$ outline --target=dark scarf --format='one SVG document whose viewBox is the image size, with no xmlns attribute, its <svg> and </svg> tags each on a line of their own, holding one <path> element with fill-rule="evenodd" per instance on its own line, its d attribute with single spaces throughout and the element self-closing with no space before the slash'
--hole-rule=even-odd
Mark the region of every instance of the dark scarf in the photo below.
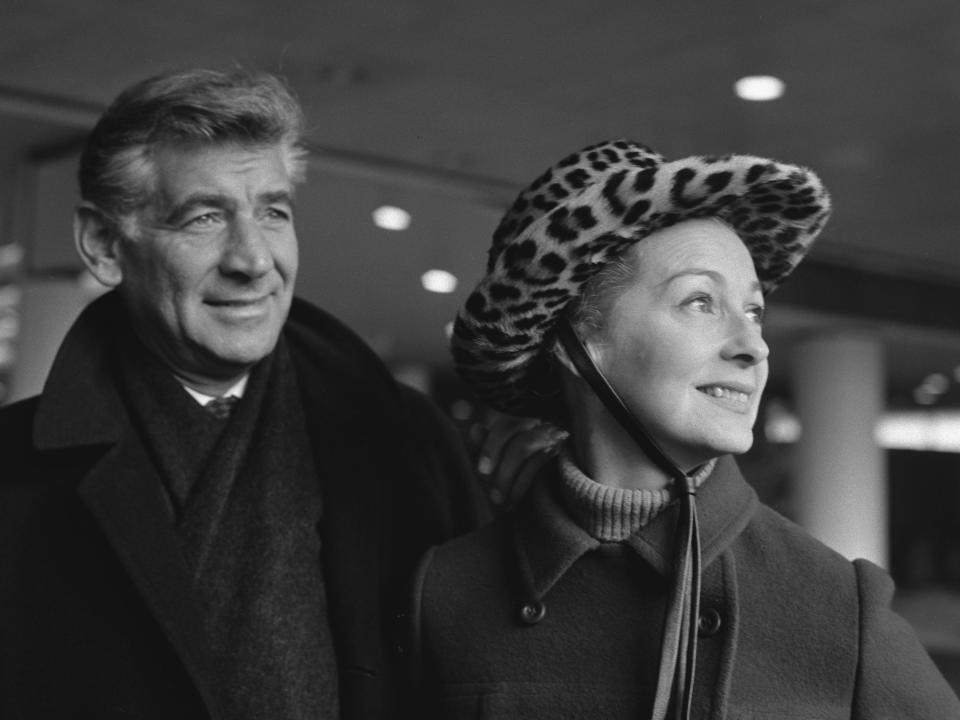
<svg viewBox="0 0 960 720">
<path fill-rule="evenodd" d="M 244 396 L 228 420 L 219 420 L 204 410 L 138 342 L 125 343 L 121 358 L 122 390 L 141 435 L 167 485 L 173 516 L 203 609 L 209 642 L 231 720 L 273 717 L 288 719 L 337 717 L 337 669 L 327 618 L 320 552 L 321 493 L 310 450 L 293 365 L 282 339 L 275 352 L 252 370 Z"/>
</svg>

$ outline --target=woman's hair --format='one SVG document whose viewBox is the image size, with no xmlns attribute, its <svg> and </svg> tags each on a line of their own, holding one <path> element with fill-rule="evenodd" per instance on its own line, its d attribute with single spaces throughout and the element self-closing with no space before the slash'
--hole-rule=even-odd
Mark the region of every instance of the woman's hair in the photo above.
<svg viewBox="0 0 960 720">
<path fill-rule="evenodd" d="M 636 253 L 641 249 L 636 246 L 632 246 L 612 260 L 600 270 L 586 283 L 580 296 L 569 305 L 565 312 L 568 321 L 581 338 L 602 330 L 611 307 L 616 298 L 631 284 L 636 277 L 638 266 Z"/>
<path fill-rule="evenodd" d="M 570 303 L 564 311 L 565 316 L 578 336 L 583 339 L 593 336 L 603 330 L 610 308 L 622 291 L 629 287 L 636 277 L 639 266 L 638 257 L 641 247 L 632 246 L 606 264 L 586 283 L 580 296 Z M 544 354 L 540 361 L 541 372 L 545 374 L 543 386 L 558 388 L 563 383 L 559 378 L 561 371 L 559 366 L 565 362 L 565 351 L 557 338 L 553 337 L 547 344 Z M 548 397 L 544 396 L 541 403 L 543 418 L 568 430 L 572 429 L 568 406 L 560 396 Z"/>
<path fill-rule="evenodd" d="M 157 147 L 166 144 L 238 144 L 246 146 L 279 146 L 293 182 L 301 182 L 305 176 L 306 150 L 302 143 L 304 121 L 301 107 L 287 86 L 278 78 L 272 75 L 239 71 L 228 73 L 202 69 L 158 75 L 140 82 L 121 93 L 107 109 L 89 136 L 81 156 L 78 175 L 81 197 L 96 206 L 112 226 L 119 227 L 121 219 L 147 203 L 155 187 L 156 176 L 153 158 Z"/>
</svg>

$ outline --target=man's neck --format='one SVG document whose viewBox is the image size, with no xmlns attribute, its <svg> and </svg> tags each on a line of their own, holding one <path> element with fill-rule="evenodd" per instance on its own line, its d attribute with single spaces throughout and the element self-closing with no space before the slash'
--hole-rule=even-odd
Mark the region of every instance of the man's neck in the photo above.
<svg viewBox="0 0 960 720">
<path fill-rule="evenodd" d="M 203 398 L 222 397 L 228 395 L 234 395 L 238 397 L 242 397 L 249 375 L 249 371 L 239 376 L 222 381 L 198 380 L 194 378 L 188 378 L 175 374 L 175 378 L 196 399 L 201 403 Z"/>
</svg>

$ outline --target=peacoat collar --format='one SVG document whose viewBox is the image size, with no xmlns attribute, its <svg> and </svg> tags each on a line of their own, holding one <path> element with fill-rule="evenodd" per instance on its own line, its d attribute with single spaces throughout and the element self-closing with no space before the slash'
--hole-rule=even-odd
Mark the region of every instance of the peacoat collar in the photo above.
<svg viewBox="0 0 960 720">
<path fill-rule="evenodd" d="M 560 475 L 555 471 L 543 474 L 513 518 L 512 531 L 522 587 L 534 596 L 530 600 L 540 601 L 580 557 L 604 544 L 591 536 L 575 522 L 564 508 L 551 484 Z M 712 473 L 699 489 L 697 499 L 704 569 L 717 558 L 746 527 L 759 505 L 756 494 L 743 478 L 734 460 L 727 455 L 719 459 Z M 672 573 L 671 560 L 678 506 L 674 503 L 623 543 L 642 558 L 662 576 Z"/>
</svg>

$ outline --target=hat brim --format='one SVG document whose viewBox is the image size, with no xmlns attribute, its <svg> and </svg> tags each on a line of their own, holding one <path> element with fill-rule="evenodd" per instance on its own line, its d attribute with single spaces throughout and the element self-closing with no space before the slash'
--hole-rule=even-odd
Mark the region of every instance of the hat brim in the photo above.
<svg viewBox="0 0 960 720">
<path fill-rule="evenodd" d="M 496 230 L 485 275 L 459 312 L 451 341 L 456 370 L 485 402 L 508 413 L 541 416 L 545 397 L 552 389 L 543 387 L 542 370 L 537 362 L 557 320 L 595 274 L 610 261 L 657 230 L 693 218 L 719 217 L 735 230 L 751 254 L 764 295 L 775 289 L 803 259 L 830 214 L 830 198 L 818 176 L 809 169 L 749 155 L 695 156 L 668 162 L 647 147 L 624 139 L 592 146 L 565 158 L 521 193 Z"/>
</svg>

